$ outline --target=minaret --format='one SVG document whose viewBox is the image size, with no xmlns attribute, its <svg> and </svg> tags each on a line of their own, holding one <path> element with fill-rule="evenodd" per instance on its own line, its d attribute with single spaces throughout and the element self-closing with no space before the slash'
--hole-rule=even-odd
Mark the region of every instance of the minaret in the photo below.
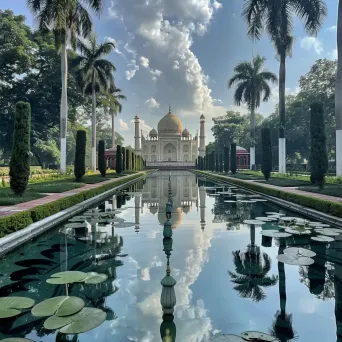
<svg viewBox="0 0 342 342">
<path fill-rule="evenodd" d="M 141 151 L 140 132 L 140 120 L 138 116 L 135 116 L 135 122 L 134 120 L 135 126 L 135 154 L 137 155 L 141 155 Z"/>
<path fill-rule="evenodd" d="M 199 155 L 200 157 L 204 157 L 205 155 L 206 146 L 205 143 L 205 118 L 203 114 L 202 114 L 200 118 L 200 135 L 199 140 L 200 138 Z"/>
<path fill-rule="evenodd" d="M 199 187 L 199 193 L 200 211 L 200 215 L 201 221 L 200 220 L 201 228 L 203 230 L 204 230 L 206 225 L 206 220 L 205 216 L 206 210 L 206 188 L 204 187 Z"/>
</svg>

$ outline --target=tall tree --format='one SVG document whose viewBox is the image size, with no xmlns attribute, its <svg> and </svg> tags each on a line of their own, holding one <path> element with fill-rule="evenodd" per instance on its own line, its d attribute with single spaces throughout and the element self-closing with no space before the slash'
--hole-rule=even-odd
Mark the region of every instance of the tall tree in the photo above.
<svg viewBox="0 0 342 342">
<path fill-rule="evenodd" d="M 278 80 L 275 74 L 265 69 L 264 66 L 266 59 L 258 55 L 253 58 L 252 62 L 246 61 L 240 62 L 234 69 L 234 75 L 228 82 L 228 88 L 230 88 L 234 85 L 237 85 L 234 96 L 235 104 L 239 106 L 243 103 L 246 103 L 251 114 L 250 121 L 250 167 L 252 170 L 255 166 L 255 130 L 256 126 L 255 117 L 255 110 L 260 107 L 261 101 L 266 102 L 271 98 L 271 89 L 268 83 L 269 82 L 276 84 Z"/>
<path fill-rule="evenodd" d="M 231 151 L 230 155 L 231 159 L 230 164 L 231 173 L 234 174 L 236 173 L 237 169 L 237 160 L 236 147 L 236 143 L 232 143 L 231 146 Z"/>
<path fill-rule="evenodd" d="M 339 0 L 338 10 L 337 31 L 337 50 L 338 62 L 337 75 L 335 95 L 335 105 L 336 127 L 336 176 L 342 176 L 342 101 L 341 97 L 342 91 L 342 1 Z"/>
<path fill-rule="evenodd" d="M 68 116 L 68 98 L 67 94 L 68 78 L 68 60 L 67 47 L 69 43 L 75 51 L 78 37 L 88 37 L 92 30 L 92 21 L 88 12 L 87 7 L 92 9 L 97 15 L 101 12 L 104 0 L 27 0 L 28 6 L 36 16 L 38 21 L 39 29 L 42 32 L 52 31 L 54 33 L 56 45 L 61 51 L 61 65 L 62 87 L 60 113 L 60 142 L 61 156 L 60 169 L 62 173 L 66 173 L 66 143 Z"/>
<path fill-rule="evenodd" d="M 112 42 L 106 42 L 98 45 L 95 36 L 91 36 L 89 40 L 84 42 L 85 41 L 78 40 L 78 45 L 81 55 L 75 58 L 74 65 L 78 71 L 78 80 L 83 89 L 85 94 L 92 96 L 92 167 L 95 172 L 96 169 L 96 94 L 103 90 L 111 93 L 115 90 L 114 77 L 115 66 L 109 61 L 102 58 L 112 52 L 115 47 Z"/>
<path fill-rule="evenodd" d="M 271 130 L 268 128 L 263 128 L 261 132 L 262 138 L 262 145 L 263 157 L 261 170 L 264 175 L 266 181 L 268 181 L 270 177 L 272 169 L 272 149 L 271 134 Z"/>
<path fill-rule="evenodd" d="M 224 172 L 227 173 L 229 172 L 229 148 L 230 147 L 226 146 L 224 148 Z"/>
<path fill-rule="evenodd" d="M 86 131 L 84 130 L 78 130 L 76 136 L 76 147 L 75 154 L 74 169 L 74 173 L 76 181 L 76 182 L 80 182 L 85 174 L 86 169 L 85 167 L 86 145 Z"/>
<path fill-rule="evenodd" d="M 99 140 L 98 147 L 98 168 L 103 178 L 104 176 L 105 178 L 107 168 L 105 154 L 105 141 L 103 140 Z"/>
<path fill-rule="evenodd" d="M 260 39 L 263 31 L 266 30 L 275 48 L 280 61 L 279 76 L 279 173 L 286 173 L 286 153 L 285 130 L 285 100 L 286 78 L 286 57 L 291 56 L 293 41 L 293 23 L 295 14 L 304 24 L 305 29 L 309 35 L 316 35 L 320 28 L 327 13 L 327 9 L 324 0 L 261 0 L 246 0 L 242 14 L 248 25 L 248 35 L 255 39 Z"/>
</svg>

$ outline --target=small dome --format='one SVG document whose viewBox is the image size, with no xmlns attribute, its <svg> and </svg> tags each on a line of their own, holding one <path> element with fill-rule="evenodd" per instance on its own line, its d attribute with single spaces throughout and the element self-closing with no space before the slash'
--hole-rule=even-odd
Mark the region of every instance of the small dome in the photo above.
<svg viewBox="0 0 342 342">
<path fill-rule="evenodd" d="M 177 116 L 169 111 L 169 113 L 167 114 L 159 121 L 158 126 L 158 130 L 159 134 L 164 133 L 172 133 L 181 134 L 183 130 L 181 122 Z"/>
<path fill-rule="evenodd" d="M 200 116 L 201 121 L 202 120 L 206 119 L 205 118 L 203 114 Z"/>
<path fill-rule="evenodd" d="M 149 135 L 152 136 L 157 136 L 158 134 L 157 130 L 153 128 L 150 132 Z"/>
<path fill-rule="evenodd" d="M 190 135 L 189 131 L 185 128 L 182 133 L 182 136 L 189 136 Z"/>
</svg>

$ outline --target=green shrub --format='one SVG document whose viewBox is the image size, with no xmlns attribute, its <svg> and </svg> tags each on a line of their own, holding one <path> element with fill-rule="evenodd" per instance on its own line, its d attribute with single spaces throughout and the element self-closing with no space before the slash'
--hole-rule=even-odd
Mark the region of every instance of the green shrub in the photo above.
<svg viewBox="0 0 342 342">
<path fill-rule="evenodd" d="M 229 148 L 230 147 L 226 146 L 224 148 L 224 172 L 227 173 L 229 172 Z"/>
<path fill-rule="evenodd" d="M 324 117 L 324 110 L 322 102 L 315 102 L 311 104 L 310 130 L 311 138 L 310 162 L 311 176 L 311 182 L 318 185 L 321 189 L 324 185 L 325 181 L 325 176 L 327 172 L 328 168 L 328 160 L 326 144 L 325 124 Z"/>
<path fill-rule="evenodd" d="M 14 121 L 13 148 L 10 163 L 10 186 L 13 192 L 18 195 L 22 195 L 26 190 L 30 174 L 30 123 L 31 109 L 29 103 L 21 102 L 17 102 L 16 107 Z"/>
<path fill-rule="evenodd" d="M 235 174 L 237 170 L 237 164 L 236 147 L 236 143 L 232 143 L 231 146 L 231 160 L 230 165 L 232 174 Z"/>
<path fill-rule="evenodd" d="M 272 170 L 272 149 L 271 134 L 271 130 L 268 128 L 263 128 L 261 131 L 262 145 L 262 149 L 263 153 L 262 158 L 262 165 L 261 170 L 263 174 L 266 181 L 268 181 L 270 177 Z"/>
<path fill-rule="evenodd" d="M 76 145 L 75 154 L 74 169 L 74 173 L 76 180 L 76 182 L 80 182 L 85 174 L 86 170 L 85 164 L 86 150 L 86 131 L 84 130 L 78 130 L 76 134 Z"/>
<path fill-rule="evenodd" d="M 126 151 L 125 147 L 122 147 L 122 170 L 123 172 L 127 170 L 126 167 Z"/>
<path fill-rule="evenodd" d="M 121 174 L 123 170 L 122 167 L 122 149 L 120 145 L 117 145 L 116 163 L 116 172 L 119 174 Z"/>
<path fill-rule="evenodd" d="M 207 161 L 206 160 L 206 156 L 204 156 L 203 159 L 203 170 L 207 170 L 206 165 Z"/>
<path fill-rule="evenodd" d="M 107 166 L 106 168 L 105 150 L 105 141 L 103 140 L 99 140 L 98 145 L 98 167 L 102 177 L 104 177 L 106 176 Z"/>
<path fill-rule="evenodd" d="M 136 153 L 132 152 L 132 157 L 131 155 L 132 159 L 132 171 L 135 171 L 135 154 Z"/>
<path fill-rule="evenodd" d="M 211 153 L 211 171 L 213 171 L 214 173 L 215 169 L 215 153 L 213 150 Z"/>
<path fill-rule="evenodd" d="M 28 210 L 29 211 L 25 211 L 11 215 L 6 217 L 0 218 L 0 238 L 1 238 L 7 235 L 23 228 L 33 223 L 33 222 L 30 211 Z"/>
<path fill-rule="evenodd" d="M 125 169 L 128 171 L 132 170 L 130 168 L 130 153 L 129 149 L 126 149 L 125 152 L 125 163 L 126 161 Z"/>
<path fill-rule="evenodd" d="M 223 156 L 221 153 L 219 156 L 219 172 L 223 172 Z"/>
</svg>

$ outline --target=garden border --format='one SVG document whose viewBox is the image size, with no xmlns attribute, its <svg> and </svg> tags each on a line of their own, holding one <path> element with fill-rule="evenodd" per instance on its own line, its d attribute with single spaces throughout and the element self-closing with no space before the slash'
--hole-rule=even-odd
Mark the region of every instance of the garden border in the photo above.
<svg viewBox="0 0 342 342">
<path fill-rule="evenodd" d="M 145 179 L 150 172 L 140 172 L 136 174 L 122 177 L 97 188 L 85 191 L 78 194 L 59 199 L 53 202 L 43 205 L 38 206 L 32 209 L 8 216 L 0 219 L 0 234 L 6 234 L 0 240 L 0 257 L 18 247 L 22 244 L 31 239 L 50 229 L 71 217 L 102 201 L 114 193 L 140 180 Z"/>
<path fill-rule="evenodd" d="M 248 182 L 227 176 L 214 174 L 210 174 L 204 171 L 195 170 L 194 173 L 195 173 L 216 181 L 222 181 L 233 184 L 238 187 L 251 192 L 262 196 L 273 202 L 290 210 L 309 216 L 313 217 L 318 220 L 323 220 L 337 226 L 342 227 L 342 204 L 315 198 L 304 195 L 285 192 L 279 189 L 266 188 L 259 184 Z"/>
</svg>

